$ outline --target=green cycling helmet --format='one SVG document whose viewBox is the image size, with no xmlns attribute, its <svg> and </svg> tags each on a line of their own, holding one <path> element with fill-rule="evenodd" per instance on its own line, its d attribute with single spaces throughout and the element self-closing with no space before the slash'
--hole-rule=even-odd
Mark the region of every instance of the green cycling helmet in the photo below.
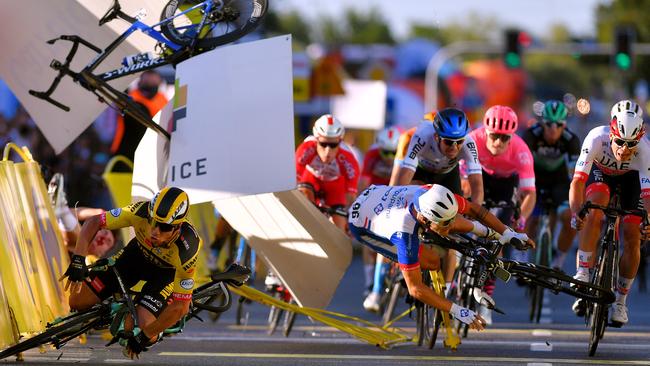
<svg viewBox="0 0 650 366">
<path fill-rule="evenodd" d="M 542 112 L 542 118 L 544 122 L 550 122 L 562 124 L 565 124 L 568 113 L 568 111 L 565 105 L 562 101 L 554 100 L 550 100 L 545 103 L 544 108 Z"/>
</svg>

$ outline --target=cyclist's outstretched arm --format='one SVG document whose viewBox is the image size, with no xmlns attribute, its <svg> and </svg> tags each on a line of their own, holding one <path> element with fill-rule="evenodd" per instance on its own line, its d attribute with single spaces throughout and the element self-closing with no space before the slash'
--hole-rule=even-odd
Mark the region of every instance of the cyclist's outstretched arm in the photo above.
<svg viewBox="0 0 650 366">
<path fill-rule="evenodd" d="M 511 238 L 516 238 L 518 239 L 529 247 L 534 248 L 535 244 L 533 240 L 527 237 L 527 235 L 520 233 L 515 233 L 512 229 L 501 222 L 496 216 L 489 212 L 486 208 L 468 200 L 469 208 L 466 213 L 469 216 L 475 219 L 489 228 L 497 232 L 502 238 L 498 239 L 503 241 L 505 243 L 509 243 Z M 469 232 L 479 228 L 473 226 L 471 230 L 465 232 Z"/>
<path fill-rule="evenodd" d="M 521 195 L 521 206 L 520 204 L 521 213 L 520 213 L 522 217 L 527 218 L 531 215 L 535 206 L 536 200 L 536 192 L 533 190 L 523 190 L 520 195 Z"/>
<path fill-rule="evenodd" d="M 569 194 L 569 205 L 572 215 L 572 226 L 578 230 L 582 228 L 583 224 L 583 218 L 576 217 L 579 211 L 580 211 L 584 203 L 585 187 L 585 180 L 580 177 L 576 175 L 572 180 L 570 187 Z"/>
<path fill-rule="evenodd" d="M 415 173 L 415 171 L 408 168 L 402 166 L 398 166 L 391 177 L 389 185 L 393 186 L 406 185 L 410 184 L 413 177 Z"/>
<path fill-rule="evenodd" d="M 468 177 L 468 181 L 470 185 L 471 189 L 471 201 L 476 203 L 480 205 L 483 203 L 484 196 L 483 183 L 482 174 L 469 174 Z"/>
</svg>

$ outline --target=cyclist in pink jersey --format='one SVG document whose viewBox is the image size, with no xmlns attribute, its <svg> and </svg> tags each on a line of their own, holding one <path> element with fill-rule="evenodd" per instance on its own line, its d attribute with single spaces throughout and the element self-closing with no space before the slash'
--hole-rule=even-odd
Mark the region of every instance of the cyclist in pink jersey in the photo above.
<svg viewBox="0 0 650 366">
<path fill-rule="evenodd" d="M 330 218 L 335 225 L 346 232 L 347 228 L 346 209 L 356 196 L 359 176 L 359 165 L 351 150 L 342 141 L 345 130 L 341 122 L 329 114 L 320 117 L 315 123 L 313 129 L 313 135 L 306 138 L 296 151 L 296 167 L 298 188 L 308 199 L 319 207 L 323 206 L 332 209 L 333 213 Z"/>
<path fill-rule="evenodd" d="M 516 214 L 516 210 L 507 208 L 499 209 L 496 215 L 502 222 L 509 224 L 516 220 L 516 227 L 519 231 L 523 231 L 526 219 L 530 216 L 534 208 L 536 199 L 534 165 L 533 157 L 526 143 L 515 133 L 518 125 L 517 115 L 510 107 L 497 105 L 491 107 L 486 111 L 483 126 L 469 133 L 476 143 L 480 162 L 483 170 L 483 181 L 485 202 L 491 202 L 498 204 L 502 202 L 509 203 L 518 208 L 519 215 Z M 481 314 L 487 322 L 491 324 L 491 310 L 481 307 Z M 490 296 L 494 292 L 494 280 L 486 282 L 485 290 Z"/>
</svg>

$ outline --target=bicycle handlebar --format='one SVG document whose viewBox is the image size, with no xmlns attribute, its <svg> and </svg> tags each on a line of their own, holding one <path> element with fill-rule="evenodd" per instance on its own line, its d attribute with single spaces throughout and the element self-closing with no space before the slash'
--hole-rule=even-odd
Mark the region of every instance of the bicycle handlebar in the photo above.
<svg viewBox="0 0 650 366">
<path fill-rule="evenodd" d="M 642 209 L 635 209 L 631 210 L 595 204 L 590 201 L 586 201 L 583 205 L 581 209 L 578 213 L 578 216 L 583 220 L 590 209 L 597 209 L 602 211 L 608 216 L 620 216 L 631 215 L 641 217 L 645 225 L 649 224 L 646 210 Z"/>
</svg>

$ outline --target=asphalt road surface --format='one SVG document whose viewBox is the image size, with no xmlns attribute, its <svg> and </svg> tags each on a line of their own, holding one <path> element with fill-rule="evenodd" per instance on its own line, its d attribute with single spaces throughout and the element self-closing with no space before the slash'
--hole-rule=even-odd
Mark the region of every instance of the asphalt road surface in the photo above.
<svg viewBox="0 0 650 366">
<path fill-rule="evenodd" d="M 541 324 L 529 324 L 528 319 L 528 304 L 524 289 L 512 282 L 498 283 L 494 299 L 507 315 L 493 314 L 494 323 L 487 331 L 479 332 L 472 331 L 455 352 L 444 348 L 441 343 L 442 336 L 433 350 L 410 343 L 403 343 L 386 350 L 367 344 L 331 327 L 310 322 L 306 317 L 300 316 L 290 336 L 286 339 L 279 330 L 273 336 L 266 335 L 268 308 L 258 304 L 247 304 L 246 325 L 235 326 L 233 308 L 215 323 L 206 318 L 203 323 L 193 319 L 182 333 L 160 343 L 142 355 L 138 363 L 161 365 L 270 365 L 443 365 L 566 365 L 587 364 L 650 365 L 650 294 L 639 292 L 638 279 L 634 290 L 629 297 L 630 323 L 622 329 L 608 328 L 595 357 L 588 357 L 587 350 L 589 334 L 583 319 L 575 317 L 570 309 L 573 299 L 565 295 L 546 295 Z M 23 365 L 50 364 L 76 364 L 98 365 L 134 363 L 124 357 L 119 346 L 104 347 L 105 342 L 99 334 L 90 334 L 86 345 L 74 340 L 60 350 L 49 350 L 44 353 L 34 350 L 25 353 Z M 328 310 L 360 317 L 378 323 L 379 316 L 364 311 L 361 305 L 363 276 L 359 257 L 355 258 Z M 403 331 L 410 334 L 415 332 L 414 321 L 407 318 L 397 324 Z M 0 361 L 0 365 L 15 363 L 14 359 Z M 256 287 L 262 287 L 263 279 L 258 279 Z M 566 272 L 572 267 L 567 263 Z"/>
</svg>

